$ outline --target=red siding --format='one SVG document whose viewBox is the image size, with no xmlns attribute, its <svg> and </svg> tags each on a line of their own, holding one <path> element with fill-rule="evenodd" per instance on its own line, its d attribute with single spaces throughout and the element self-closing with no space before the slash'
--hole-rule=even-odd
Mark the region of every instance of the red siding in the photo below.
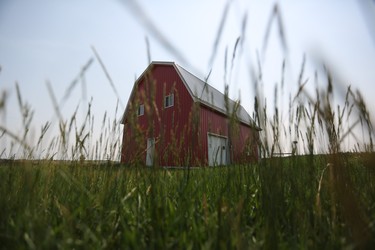
<svg viewBox="0 0 375 250">
<path fill-rule="evenodd" d="M 143 140 L 134 145 L 134 131 L 138 127 L 134 124 L 133 132 L 124 130 L 124 138 L 122 162 L 130 162 L 134 156 L 132 152 L 137 152 L 141 151 L 141 160 L 146 159 L 146 152 L 147 138 L 156 137 L 156 156 L 159 164 L 163 165 L 174 166 L 178 164 L 181 165 L 186 161 L 186 153 L 188 150 L 188 133 L 190 130 L 189 125 L 189 116 L 193 101 L 190 95 L 175 69 L 172 65 L 155 65 L 150 71 L 145 73 L 142 79 L 139 80 L 137 88 L 130 102 L 133 103 L 133 110 L 128 110 L 129 112 L 136 112 L 136 102 L 145 104 L 145 114 L 136 118 L 139 129 L 143 135 Z M 166 108 L 164 108 L 164 97 L 170 93 L 174 93 L 174 106 Z M 130 122 L 130 119 L 125 122 Z"/>
<path fill-rule="evenodd" d="M 229 121 L 224 114 L 220 113 L 202 105 L 200 111 L 200 144 L 201 142 L 200 156 L 202 159 L 205 158 L 205 164 L 208 160 L 208 142 L 207 137 L 208 133 L 219 135 L 227 138 L 227 141 L 231 143 L 230 154 L 230 159 L 231 163 L 243 163 L 256 160 L 257 152 L 257 142 L 256 131 L 248 126 L 241 123 L 237 123 L 233 124 L 231 129 L 229 129 Z"/>
<path fill-rule="evenodd" d="M 234 131 L 232 134 L 232 157 L 235 162 L 240 163 L 244 163 L 257 160 L 258 152 L 258 140 L 257 131 L 241 123 Z"/>
<path fill-rule="evenodd" d="M 200 157 L 205 159 L 204 164 L 207 165 L 208 163 L 208 141 L 207 139 L 208 133 L 212 133 L 226 137 L 228 137 L 228 131 L 227 120 L 225 116 L 202 105 L 201 104 L 200 115 L 200 136 L 201 140 L 200 141 L 202 146 L 200 152 L 201 153 Z"/>
</svg>

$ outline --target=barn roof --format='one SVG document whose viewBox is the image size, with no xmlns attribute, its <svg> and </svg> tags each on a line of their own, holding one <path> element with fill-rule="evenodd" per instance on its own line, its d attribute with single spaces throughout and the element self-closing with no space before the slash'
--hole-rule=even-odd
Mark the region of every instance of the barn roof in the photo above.
<svg viewBox="0 0 375 250">
<path fill-rule="evenodd" d="M 225 98 L 224 94 L 219 91 L 215 88 L 210 85 L 197 77 L 182 67 L 174 63 L 173 64 L 182 78 L 194 100 L 194 101 L 199 102 L 223 114 L 227 114 L 225 103 Z M 247 111 L 237 102 L 229 98 L 228 103 L 229 112 L 232 112 L 235 106 L 238 105 L 236 116 L 242 122 L 248 125 L 255 126 L 255 122 L 251 118 Z"/>
<path fill-rule="evenodd" d="M 212 109 L 225 115 L 227 114 L 226 110 L 225 101 L 225 95 L 204 81 L 200 79 L 179 65 L 173 62 L 157 62 L 153 61 L 138 79 L 137 82 L 153 65 L 170 65 L 174 67 L 180 76 L 183 82 L 187 88 L 194 101 L 202 104 Z M 228 104 L 230 113 L 237 104 L 238 106 L 236 114 L 238 119 L 243 123 L 253 127 L 260 130 L 255 124 L 246 110 L 238 102 L 228 99 Z M 126 110 L 125 111 L 122 121 L 124 121 Z"/>
</svg>

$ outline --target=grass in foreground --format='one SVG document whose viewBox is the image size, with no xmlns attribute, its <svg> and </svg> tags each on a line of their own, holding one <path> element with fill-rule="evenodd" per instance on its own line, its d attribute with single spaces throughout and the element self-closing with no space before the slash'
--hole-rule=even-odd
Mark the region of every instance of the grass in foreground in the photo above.
<svg viewBox="0 0 375 250">
<path fill-rule="evenodd" d="M 99 248 L 175 249 L 182 248 L 194 249 L 261 248 L 319 248 L 368 247 L 374 244 L 375 198 L 375 172 L 373 168 L 374 155 L 339 155 L 344 164 L 339 168 L 346 168 L 352 182 L 348 184 L 357 199 L 355 202 L 366 225 L 361 230 L 362 238 L 357 238 L 358 225 L 352 225 L 345 215 L 345 204 L 339 203 L 338 192 L 333 197 L 329 172 L 324 170 L 331 159 L 326 156 L 279 158 L 271 159 L 256 165 L 191 170 L 189 180 L 185 170 L 174 170 L 139 168 L 131 168 L 115 165 L 84 165 L 76 163 L 58 163 L 50 161 L 33 164 L 29 161 L 3 163 L 0 169 L 0 210 L 0 240 L 4 249 Z"/>
</svg>

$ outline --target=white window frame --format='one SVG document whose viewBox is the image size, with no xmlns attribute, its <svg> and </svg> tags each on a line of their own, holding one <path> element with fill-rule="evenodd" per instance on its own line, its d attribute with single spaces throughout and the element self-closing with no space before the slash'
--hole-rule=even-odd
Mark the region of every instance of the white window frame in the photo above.
<svg viewBox="0 0 375 250">
<path fill-rule="evenodd" d="M 137 115 L 140 116 L 144 115 L 144 104 L 141 104 L 138 106 Z"/>
<path fill-rule="evenodd" d="M 174 94 L 172 93 L 169 95 L 165 96 L 164 101 L 164 108 L 168 108 L 174 106 Z"/>
</svg>

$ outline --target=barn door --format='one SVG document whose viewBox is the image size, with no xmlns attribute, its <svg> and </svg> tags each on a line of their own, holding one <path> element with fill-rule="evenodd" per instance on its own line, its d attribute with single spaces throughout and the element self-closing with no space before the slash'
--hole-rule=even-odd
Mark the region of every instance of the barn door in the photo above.
<svg viewBox="0 0 375 250">
<path fill-rule="evenodd" d="M 149 138 L 147 139 L 146 162 L 146 166 L 152 166 L 153 164 L 154 159 L 155 143 L 155 138 Z"/>
<path fill-rule="evenodd" d="M 209 166 L 227 165 L 227 139 L 224 137 L 217 136 L 212 134 L 208 134 L 208 158 Z"/>
</svg>

